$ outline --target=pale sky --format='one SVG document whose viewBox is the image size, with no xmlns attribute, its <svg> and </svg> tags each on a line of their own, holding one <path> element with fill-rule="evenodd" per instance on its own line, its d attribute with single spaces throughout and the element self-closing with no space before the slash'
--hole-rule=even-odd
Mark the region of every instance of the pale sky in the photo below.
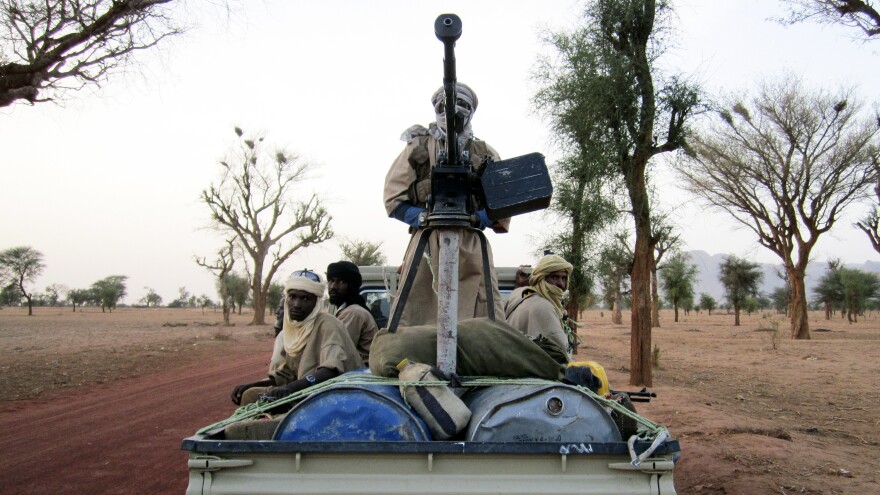
<svg viewBox="0 0 880 495">
<path fill-rule="evenodd" d="M 584 3 L 570 0 L 370 1 L 276 1 L 248 2 L 229 18 L 218 12 L 199 16 L 199 25 L 154 53 L 144 54 L 139 71 L 114 78 L 101 89 L 69 94 L 61 104 L 15 105 L 0 110 L 0 249 L 28 244 L 45 255 L 46 270 L 33 286 L 37 292 L 53 282 L 80 289 L 107 275 L 129 275 L 127 304 L 139 300 L 150 286 L 170 303 L 181 286 L 216 299 L 213 276 L 192 261 L 193 255 L 212 257 L 224 238 L 209 228 L 209 214 L 198 195 L 219 175 L 217 163 L 235 141 L 232 126 L 265 131 L 267 140 L 316 163 L 316 172 L 300 196 L 317 191 L 333 216 L 332 226 L 338 237 L 381 242 L 390 264 L 400 263 L 408 238 L 405 225 L 386 216 L 382 202 L 383 179 L 390 164 L 403 147 L 398 135 L 413 123 L 428 124 L 434 116 L 428 98 L 442 83 L 443 46 L 433 34 L 433 22 L 440 13 L 454 12 L 463 19 L 463 34 L 456 47 L 458 78 L 473 87 L 481 100 L 473 122 L 475 133 L 507 158 L 538 151 L 552 161 L 557 157 L 544 122 L 531 111 L 531 72 L 542 50 L 541 33 L 574 25 Z M 811 84 L 831 89 L 853 84 L 867 103 L 880 101 L 880 40 L 868 45 L 851 40 L 855 33 L 843 28 L 808 24 L 786 27 L 767 19 L 784 14 L 778 2 L 767 0 L 678 0 L 673 46 L 661 61 L 665 73 L 682 72 L 702 84 L 710 93 L 751 91 L 758 80 L 792 70 Z M 778 263 L 776 256 L 759 246 L 749 230 L 737 230 L 725 214 L 708 210 L 677 189 L 665 165 L 657 163 L 662 205 L 681 213 L 678 223 L 688 250 L 736 254 L 760 262 Z M 535 262 L 536 240 L 551 221 L 536 213 L 514 218 L 509 235 L 488 234 L 498 266 Z M 851 263 L 880 260 L 862 233 L 850 226 L 869 206 L 855 206 L 813 250 L 816 261 L 838 256 Z M 322 271 L 341 256 L 336 239 L 296 253 L 282 268 L 281 275 L 304 266 Z"/>
</svg>

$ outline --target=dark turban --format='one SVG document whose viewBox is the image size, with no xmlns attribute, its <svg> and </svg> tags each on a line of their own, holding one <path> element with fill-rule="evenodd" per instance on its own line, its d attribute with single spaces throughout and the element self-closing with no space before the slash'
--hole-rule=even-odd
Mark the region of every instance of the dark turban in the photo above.
<svg viewBox="0 0 880 495">
<path fill-rule="evenodd" d="M 327 278 L 337 278 L 347 282 L 353 291 L 357 292 L 362 283 L 362 277 L 357 266 L 353 263 L 349 261 L 339 261 L 328 265 L 327 272 Z"/>
</svg>

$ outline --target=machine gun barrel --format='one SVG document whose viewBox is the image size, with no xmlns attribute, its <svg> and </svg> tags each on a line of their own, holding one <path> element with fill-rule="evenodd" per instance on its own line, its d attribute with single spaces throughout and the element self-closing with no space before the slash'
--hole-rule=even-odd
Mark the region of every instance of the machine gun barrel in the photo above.
<svg viewBox="0 0 880 495">
<path fill-rule="evenodd" d="M 456 62 L 454 50 L 455 44 L 462 34 L 462 21 L 456 14 L 442 14 L 435 20 L 435 35 L 444 45 L 444 76 L 443 80 L 446 116 L 446 129 L 447 133 L 446 146 L 447 164 L 460 165 L 457 134 L 456 102 L 457 98 L 456 91 Z"/>
</svg>

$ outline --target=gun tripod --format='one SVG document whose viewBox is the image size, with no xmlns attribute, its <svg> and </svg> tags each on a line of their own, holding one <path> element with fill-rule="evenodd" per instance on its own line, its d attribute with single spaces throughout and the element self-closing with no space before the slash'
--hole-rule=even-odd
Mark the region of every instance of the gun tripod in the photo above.
<svg viewBox="0 0 880 495">
<path fill-rule="evenodd" d="M 443 371 L 454 372 L 456 368 L 458 299 L 458 286 L 460 234 L 462 230 L 473 230 L 478 237 L 480 243 L 484 284 L 487 302 L 487 315 L 490 320 L 496 320 L 494 294 L 488 250 L 488 241 L 482 231 L 468 227 L 429 226 L 417 231 L 411 242 L 416 242 L 416 247 L 412 257 L 405 269 L 406 276 L 398 292 L 388 326 L 388 333 L 396 332 L 404 309 L 432 233 L 436 230 L 439 236 L 438 307 L 438 335 L 437 350 L 438 354 L 437 365 Z"/>
</svg>

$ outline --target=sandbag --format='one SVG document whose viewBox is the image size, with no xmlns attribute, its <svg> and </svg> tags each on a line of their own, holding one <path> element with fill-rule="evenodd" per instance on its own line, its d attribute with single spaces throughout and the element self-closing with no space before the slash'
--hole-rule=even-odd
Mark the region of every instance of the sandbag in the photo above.
<svg viewBox="0 0 880 495">
<path fill-rule="evenodd" d="M 559 381 L 564 375 L 564 367 L 522 333 L 503 322 L 486 318 L 460 320 L 457 325 L 457 374 L 461 376 L 490 376 L 514 378 L 532 377 Z M 437 347 L 437 325 L 410 327 L 399 327 L 395 333 L 388 333 L 387 329 L 382 329 L 376 335 L 371 346 L 369 362 L 371 373 L 378 376 L 393 377 L 398 376 L 397 364 L 406 359 L 436 367 Z"/>
<path fill-rule="evenodd" d="M 401 385 L 400 389 L 401 395 L 405 401 L 419 416 L 426 424 L 435 440 L 446 440 L 454 436 L 466 427 L 471 417 L 471 412 L 460 398 L 447 386 L 431 386 Z M 445 377 L 440 377 L 441 371 L 428 365 L 404 360 L 398 366 L 400 380 L 410 382 L 435 382 L 446 381 Z"/>
</svg>

